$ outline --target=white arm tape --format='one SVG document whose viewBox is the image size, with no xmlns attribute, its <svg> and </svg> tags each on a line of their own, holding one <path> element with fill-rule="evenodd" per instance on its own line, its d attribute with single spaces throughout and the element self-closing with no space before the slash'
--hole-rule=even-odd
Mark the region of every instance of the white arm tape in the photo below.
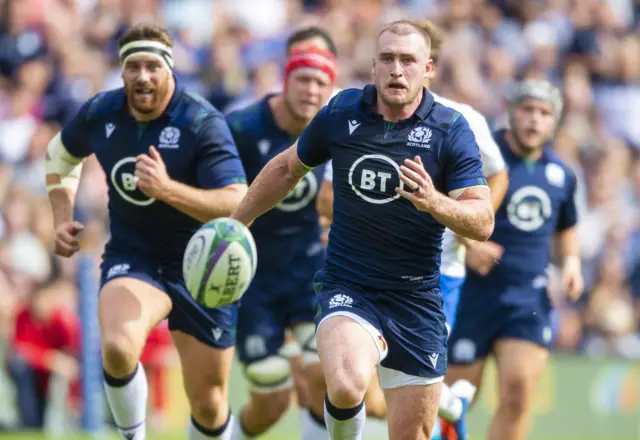
<svg viewBox="0 0 640 440">
<path fill-rule="evenodd" d="M 77 190 L 81 174 L 83 158 L 78 158 L 70 154 L 66 149 L 62 142 L 60 132 L 48 143 L 47 155 L 45 161 L 45 170 L 47 175 L 54 174 L 60 176 L 60 182 L 46 186 L 48 192 L 59 188 L 66 188 L 71 190 L 75 193 Z"/>
<path fill-rule="evenodd" d="M 488 189 L 490 188 L 486 185 L 473 185 L 475 186 L 466 187 L 453 190 L 448 193 L 449 197 L 455 200 L 457 200 L 467 189 L 472 188 L 484 188 Z"/>
</svg>

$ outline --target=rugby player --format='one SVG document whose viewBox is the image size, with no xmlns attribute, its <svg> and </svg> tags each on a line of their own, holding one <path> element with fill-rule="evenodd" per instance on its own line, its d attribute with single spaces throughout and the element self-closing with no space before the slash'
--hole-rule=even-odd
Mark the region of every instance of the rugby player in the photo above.
<svg viewBox="0 0 640 440">
<path fill-rule="evenodd" d="M 271 211 L 258 219 L 250 226 L 258 250 L 258 267 L 256 277 L 243 297 L 239 312 L 237 339 L 238 354 L 251 390 L 249 403 L 240 411 L 234 436 L 238 439 L 251 438 L 263 433 L 279 420 L 288 407 L 293 383 L 289 359 L 282 352 L 286 350 L 285 331 L 290 329 L 302 351 L 305 379 L 309 394 L 309 408 L 303 409 L 302 438 L 306 440 L 327 439 L 323 413 L 323 405 L 326 388 L 316 349 L 313 302 L 315 296 L 312 283 L 314 275 L 323 265 L 324 251 L 315 200 L 325 168 L 321 166 L 304 176 L 293 191 Z M 288 43 L 289 51 L 284 71 L 284 85 L 282 93 L 270 94 L 255 104 L 231 114 L 227 118 L 250 183 L 271 159 L 288 148 L 328 100 L 333 90 L 337 72 L 335 45 L 327 33 L 318 28 L 302 28 L 290 36 Z"/>
<path fill-rule="evenodd" d="M 225 118 L 201 97 L 185 90 L 173 75 L 172 41 L 166 30 L 153 25 L 139 24 L 127 31 L 118 42 L 124 87 L 97 95 L 86 102 L 75 117 L 49 143 L 46 161 L 46 180 L 56 228 L 55 253 L 68 258 L 80 250 L 79 236 L 84 226 L 73 219 L 74 198 L 78 186 L 83 159 L 94 153 L 108 177 L 110 236 L 103 256 L 98 314 L 101 336 L 106 395 L 120 434 L 127 440 L 144 440 L 148 392 L 145 374 L 139 359 L 150 330 L 166 317 L 181 361 L 185 389 L 191 408 L 189 439 L 230 439 L 233 424 L 227 400 L 227 381 L 233 358 L 237 304 L 209 310 L 196 304 L 186 289 L 181 270 L 184 249 L 189 239 L 202 223 L 215 218 L 229 216 L 246 192 L 245 173 Z"/>
<path fill-rule="evenodd" d="M 491 192 L 491 200 L 495 211 L 499 207 L 508 185 L 508 178 L 505 164 L 498 147 L 493 139 L 493 135 L 485 118 L 472 107 L 440 96 L 430 90 L 436 101 L 459 112 L 466 118 L 479 146 L 485 175 Z M 454 234 L 450 229 L 446 229 L 443 237 L 440 285 L 444 304 L 444 311 L 449 332 L 454 325 L 460 290 L 465 278 L 465 245 L 475 246 L 475 241 Z M 451 391 L 447 385 L 443 383 L 439 412 L 440 417 L 455 424 L 460 438 L 466 438 L 466 428 L 464 416 L 475 393 L 475 388 L 466 379 L 457 383 Z M 330 161 L 326 167 L 325 176 L 318 197 L 317 208 L 321 216 L 331 220 L 333 207 L 333 188 L 332 183 L 333 173 Z M 429 90 L 431 81 L 436 74 L 443 37 L 442 31 L 430 21 L 425 21 L 420 23 L 431 39 L 431 57 L 433 61 L 432 76 L 424 80 L 424 86 Z M 385 402 L 379 389 L 379 382 L 374 380 L 365 397 L 368 415 L 381 418 L 386 416 Z M 494 257 L 499 260 L 499 247 Z"/>
<path fill-rule="evenodd" d="M 577 231 L 577 218 L 575 202 L 576 176 L 553 152 L 550 146 L 563 110 L 562 98 L 559 90 L 546 81 L 530 80 L 519 84 L 510 100 L 509 113 L 510 128 L 496 133 L 495 137 L 509 170 L 509 185 L 504 204 L 496 213 L 496 226 L 490 242 L 481 243 L 468 249 L 469 258 L 482 263 L 475 265 L 479 269 L 470 271 L 462 288 L 457 323 L 452 332 L 449 349 L 450 370 L 446 380 L 451 383 L 464 378 L 479 387 L 487 356 L 495 356 L 498 373 L 499 405 L 489 431 L 489 440 L 523 440 L 526 436 L 529 411 L 534 390 L 545 370 L 552 338 L 550 315 L 552 306 L 547 294 L 547 272 L 552 244 L 556 245 L 560 260 L 563 264 L 562 281 L 566 295 L 572 300 L 578 299 L 583 288 Z M 455 439 L 454 429 L 444 426 L 443 439 Z M 497 247 L 502 256 L 497 265 L 494 251 Z"/>
<path fill-rule="evenodd" d="M 475 137 L 463 115 L 436 102 L 422 83 L 431 74 L 430 37 L 419 25 L 405 20 L 386 25 L 379 34 L 373 65 L 375 84 L 340 92 L 316 116 L 293 145 L 270 161 L 256 178 L 233 216 L 247 225 L 282 201 L 310 170 L 332 159 L 334 174 L 334 218 L 324 269 L 315 276 L 317 347 L 326 382 L 325 419 L 332 440 L 361 439 L 365 420 L 364 395 L 377 365 L 387 404 L 390 439 L 429 439 L 433 429 L 446 363 L 447 332 L 440 294 L 439 269 L 442 236 L 445 225 L 461 236 L 485 241 L 493 231 L 493 211 Z"/>
</svg>

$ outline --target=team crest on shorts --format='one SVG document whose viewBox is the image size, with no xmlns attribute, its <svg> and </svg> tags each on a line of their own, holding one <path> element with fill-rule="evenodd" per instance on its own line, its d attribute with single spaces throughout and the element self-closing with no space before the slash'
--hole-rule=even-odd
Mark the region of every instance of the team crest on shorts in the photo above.
<svg viewBox="0 0 640 440">
<path fill-rule="evenodd" d="M 329 302 L 329 308 L 344 307 L 352 307 L 353 300 L 350 296 L 342 294 L 337 294 L 332 297 Z"/>
</svg>

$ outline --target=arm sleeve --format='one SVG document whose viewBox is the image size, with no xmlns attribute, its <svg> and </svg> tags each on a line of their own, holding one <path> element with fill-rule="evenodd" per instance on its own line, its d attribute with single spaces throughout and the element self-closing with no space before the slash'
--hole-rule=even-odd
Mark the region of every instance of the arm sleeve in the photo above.
<svg viewBox="0 0 640 440">
<path fill-rule="evenodd" d="M 92 100 L 89 100 L 81 107 L 75 115 L 63 128 L 61 132 L 61 141 L 68 153 L 77 158 L 85 158 L 92 154 L 90 142 L 89 124 L 87 116 Z"/>
<path fill-rule="evenodd" d="M 297 152 L 300 162 L 309 169 L 314 168 L 326 162 L 331 158 L 327 143 L 326 134 L 330 131 L 328 125 L 328 119 L 329 111 L 327 106 L 318 112 L 311 122 L 301 134 L 298 140 Z"/>
<path fill-rule="evenodd" d="M 479 148 L 474 135 L 464 117 L 460 116 L 454 123 L 447 136 L 445 144 L 443 145 L 442 160 L 444 164 L 445 172 L 445 189 L 447 193 L 457 189 L 480 185 L 486 185 L 487 183 L 482 170 L 482 163 Z"/>
<path fill-rule="evenodd" d="M 204 189 L 218 189 L 236 183 L 246 183 L 246 178 L 243 166 L 235 143 L 227 123 L 221 115 L 213 114 L 205 119 L 196 144 L 197 152 L 197 165 L 196 175 L 199 186 Z"/>
<path fill-rule="evenodd" d="M 572 173 L 568 173 L 567 186 L 567 195 L 560 208 L 556 230 L 560 232 L 570 228 L 577 224 L 577 211 L 575 201 L 577 182 L 576 176 Z"/>
</svg>

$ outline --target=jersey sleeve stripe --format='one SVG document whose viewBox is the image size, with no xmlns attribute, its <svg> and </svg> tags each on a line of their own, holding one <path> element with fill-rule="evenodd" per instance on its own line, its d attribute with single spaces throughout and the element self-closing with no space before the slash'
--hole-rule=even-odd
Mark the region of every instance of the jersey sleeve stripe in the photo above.
<svg viewBox="0 0 640 440">
<path fill-rule="evenodd" d="M 299 163 L 306 169 L 310 171 L 314 169 L 316 167 L 312 167 L 307 165 L 299 158 L 298 159 Z"/>
<path fill-rule="evenodd" d="M 456 180 L 451 182 L 448 188 L 448 191 L 475 186 L 488 186 L 486 179 L 483 177 L 477 177 L 479 178 L 466 179 Z"/>
</svg>

